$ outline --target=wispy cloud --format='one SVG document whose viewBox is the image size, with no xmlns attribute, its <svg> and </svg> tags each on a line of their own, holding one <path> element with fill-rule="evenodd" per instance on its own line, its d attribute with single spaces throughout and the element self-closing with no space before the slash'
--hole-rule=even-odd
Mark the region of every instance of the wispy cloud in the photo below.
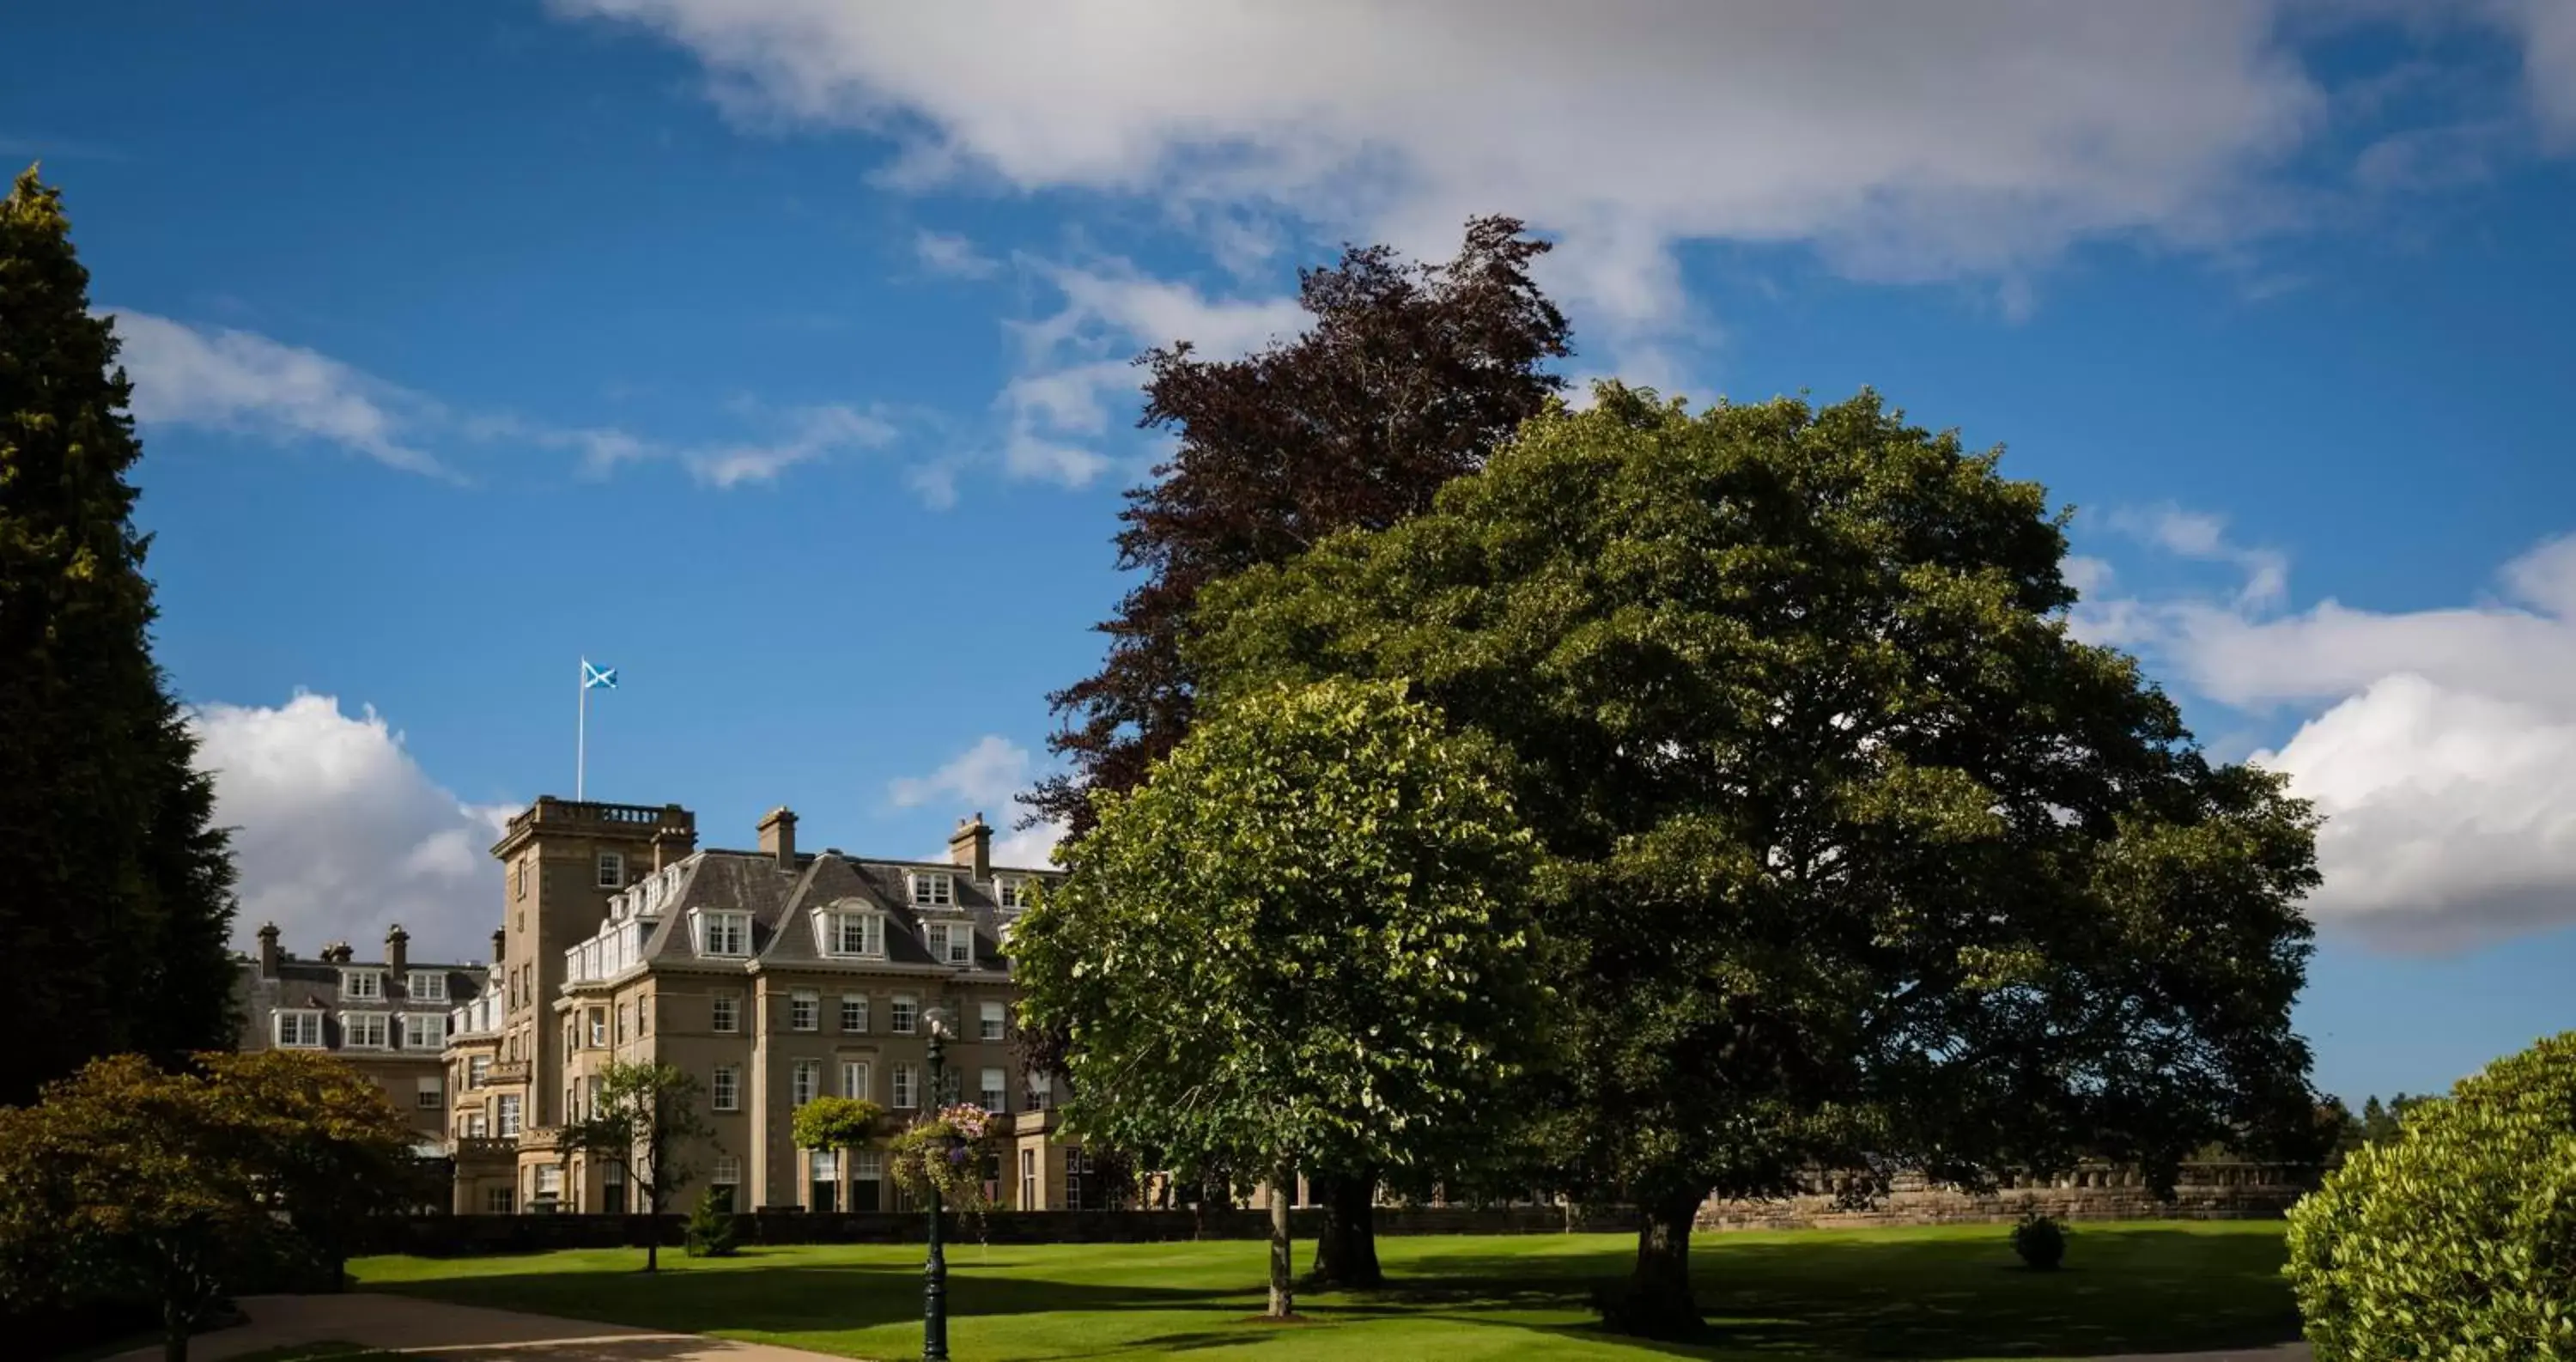
<svg viewBox="0 0 2576 1362">
<path fill-rule="evenodd" d="M 934 274 L 950 277 L 973 279 L 990 278 L 1001 270 L 1001 262 L 979 250 L 971 240 L 961 234 L 922 229 L 916 233 L 914 244 L 916 258 L 923 267 Z"/>
<path fill-rule="evenodd" d="M 1028 749 L 998 735 L 985 735 L 964 751 L 926 776 L 896 778 L 888 784 L 888 800 L 898 808 L 913 808 L 944 798 L 995 809 L 1007 809 L 1019 794 L 1034 784 L 1032 755 Z"/>
<path fill-rule="evenodd" d="M 420 448 L 408 432 L 436 423 L 444 415 L 436 402 L 319 353 L 230 328 L 201 329 L 148 313 L 117 309 L 112 314 L 123 344 L 122 361 L 134 385 L 132 407 L 136 420 L 150 424 L 193 425 L 289 440 L 322 442 L 404 471 L 454 479 L 457 473 Z"/>
</svg>

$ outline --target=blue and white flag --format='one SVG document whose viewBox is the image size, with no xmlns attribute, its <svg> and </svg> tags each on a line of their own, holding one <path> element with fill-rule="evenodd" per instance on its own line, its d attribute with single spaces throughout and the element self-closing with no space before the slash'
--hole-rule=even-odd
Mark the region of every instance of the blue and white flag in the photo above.
<svg viewBox="0 0 2576 1362">
<path fill-rule="evenodd" d="M 584 690 L 597 687 L 612 689 L 617 688 L 617 673 L 615 667 L 603 668 L 590 663 L 585 659 L 581 662 L 582 676 L 582 686 Z"/>
</svg>

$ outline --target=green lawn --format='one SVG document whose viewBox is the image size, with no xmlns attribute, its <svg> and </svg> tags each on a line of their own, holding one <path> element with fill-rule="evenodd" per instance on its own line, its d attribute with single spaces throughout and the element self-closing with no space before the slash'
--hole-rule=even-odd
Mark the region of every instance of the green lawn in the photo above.
<svg viewBox="0 0 2576 1362">
<path fill-rule="evenodd" d="M 2063 1270 L 2045 1275 L 2020 1268 L 2000 1227 L 1714 1235 L 1700 1239 L 1694 1261 L 1702 1305 L 1717 1329 L 1706 1347 L 1685 1348 L 1614 1341 L 1588 1326 L 1589 1284 L 1623 1272 L 1634 1241 L 1621 1235 L 1383 1238 L 1388 1290 L 1301 1296 L 1302 1327 L 1258 1324 L 1266 1249 L 1260 1242 L 964 1247 L 951 1252 L 952 1349 L 959 1362 L 1195 1356 L 1286 1362 L 1331 1359 L 1630 1359 L 1656 1356 L 1964 1359 L 2064 1357 L 2263 1345 L 2297 1337 L 2278 1223 L 2140 1223 L 2079 1227 Z M 668 1252 L 658 1278 L 640 1275 L 641 1251 L 586 1251 L 470 1260 L 367 1259 L 352 1266 L 368 1287 L 465 1303 L 777 1343 L 868 1359 L 918 1355 L 921 1253 L 917 1245 L 750 1248 L 733 1260 L 693 1260 Z"/>
</svg>

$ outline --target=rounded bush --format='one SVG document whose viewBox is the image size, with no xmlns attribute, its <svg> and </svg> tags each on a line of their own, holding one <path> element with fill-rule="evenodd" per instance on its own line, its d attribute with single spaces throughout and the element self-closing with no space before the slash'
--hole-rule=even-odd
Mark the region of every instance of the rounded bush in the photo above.
<svg viewBox="0 0 2576 1362">
<path fill-rule="evenodd" d="M 2066 1248 L 2066 1235 L 2058 1220 L 2032 1211 L 2013 1227 L 2011 1237 L 2014 1250 L 2031 1269 L 2045 1271 L 2054 1270 L 2062 1263 Z"/>
<path fill-rule="evenodd" d="M 2290 1212 L 2287 1267 L 2318 1362 L 2391 1362 L 2427 1358 L 2557 1359 L 2576 1356 L 2576 1032 L 2568 1032 L 2500 1061 L 2459 1085 L 2450 1097 L 2410 1109 L 2396 1137 L 2360 1148 Z"/>
</svg>

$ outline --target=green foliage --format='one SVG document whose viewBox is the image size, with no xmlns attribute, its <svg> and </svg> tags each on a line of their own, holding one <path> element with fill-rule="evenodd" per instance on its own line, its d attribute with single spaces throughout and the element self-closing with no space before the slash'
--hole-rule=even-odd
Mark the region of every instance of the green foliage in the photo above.
<svg viewBox="0 0 2576 1362">
<path fill-rule="evenodd" d="M 167 1064 L 235 1039 L 228 949 L 234 875 L 225 832 L 213 825 L 212 782 L 194 766 L 195 740 L 149 651 L 153 590 L 142 572 L 148 539 L 130 523 L 136 492 L 127 477 L 140 456 L 110 320 L 93 314 L 58 193 L 27 171 L 0 203 L 0 829 L 0 940 L 46 944 L 0 956 L 0 1104 L 31 1101 L 40 1085 L 99 1055 L 137 1050 Z"/>
<path fill-rule="evenodd" d="M 398 1206 L 409 1183 L 411 1134 L 383 1091 L 341 1065 L 319 1056 L 203 1054 L 197 1072 L 167 1072 L 137 1054 L 104 1058 L 47 1087 L 35 1106 L 0 1109 L 0 1303 L 14 1307 L 139 1299 L 153 1302 L 170 1337 L 182 1340 L 222 1297 L 285 1258 L 319 1261 L 336 1285 L 354 1221 Z"/>
<path fill-rule="evenodd" d="M 868 1100 L 823 1095 L 795 1110 L 792 1120 L 792 1136 L 798 1148 L 813 1150 L 849 1149 L 862 1146 L 878 1134 L 886 1114 L 884 1108 Z"/>
<path fill-rule="evenodd" d="M 2312 812 L 2265 772 L 2207 762 L 2170 704 L 2126 657 L 2069 635 L 2064 533 L 2039 486 L 2000 477 L 1997 459 L 1907 423 L 1871 393 L 1821 409 L 1792 399 L 1690 412 L 1640 391 L 1604 384 L 1593 409 L 1536 418 L 1480 472 L 1448 484 L 1429 512 L 1381 532 L 1336 536 L 1286 566 L 1257 568 L 1206 589 L 1189 658 L 1211 702 L 1332 675 L 1408 680 L 1454 724 L 1508 752 L 1515 800 L 1565 878 L 1546 925 L 1567 953 L 1565 1055 L 1529 1105 L 1564 1123 L 1563 1148 L 1579 1184 L 1634 1200 L 1675 1231 L 1662 1250 L 1678 1256 L 1702 1196 L 1786 1191 L 1807 1167 L 1917 1164 L 1944 1178 L 1981 1182 L 2002 1167 L 2060 1168 L 2083 1151 L 2139 1161 L 2162 1180 L 2185 1153 L 2215 1138 L 2249 1145 L 2314 1122 L 2305 1045 L 2289 1027 L 2311 937 L 2296 900 L 2315 883 Z M 1688 1290 L 1678 1259 L 1658 1269 L 1666 1290 Z"/>
<path fill-rule="evenodd" d="M 2067 1233 L 2055 1218 L 2034 1210 L 2027 1211 L 2011 1230 L 2011 1240 L 2014 1250 L 2027 1266 L 2035 1270 L 2050 1271 L 2060 1267 L 2065 1254 Z"/>
<path fill-rule="evenodd" d="M 738 1251 L 738 1228 L 735 1214 L 721 1204 L 715 1190 L 711 1187 L 703 1191 L 685 1227 L 684 1250 L 687 1256 L 717 1258 L 734 1256 Z"/>
<path fill-rule="evenodd" d="M 1339 683 L 1255 691 L 1206 716 L 1135 794 L 1099 798 L 1097 828 L 1071 850 L 1068 875 L 1016 927 L 1017 972 L 1030 1025 L 1071 1028 L 1071 1124 L 1115 1147 L 1148 1149 L 1187 1179 L 1207 1169 L 1410 1167 L 1446 1140 L 1468 1140 L 1543 1014 L 1527 906 L 1538 862 L 1485 745 L 1446 734 L 1440 716 L 1390 683 Z"/>
<path fill-rule="evenodd" d="M 2548 1359 L 2576 1356 L 2576 1031 L 2543 1040 L 2460 1083 L 2448 1099 L 2414 1100 L 2398 1133 L 2359 1148 L 2289 1215 L 2289 1273 L 2318 1362 L 2392 1362 L 2433 1357 Z"/>
<path fill-rule="evenodd" d="M 714 1131 L 698 1108 L 699 1085 L 694 1076 L 674 1065 L 615 1061 L 593 1075 L 589 1114 L 566 1124 L 558 1134 L 558 1147 L 618 1166 L 641 1202 L 644 1213 L 658 1219 L 670 1193 L 696 1175 L 684 1154 L 693 1143 L 710 1138 Z M 647 1272 L 658 1269 L 658 1232 L 647 1238 Z"/>
</svg>

